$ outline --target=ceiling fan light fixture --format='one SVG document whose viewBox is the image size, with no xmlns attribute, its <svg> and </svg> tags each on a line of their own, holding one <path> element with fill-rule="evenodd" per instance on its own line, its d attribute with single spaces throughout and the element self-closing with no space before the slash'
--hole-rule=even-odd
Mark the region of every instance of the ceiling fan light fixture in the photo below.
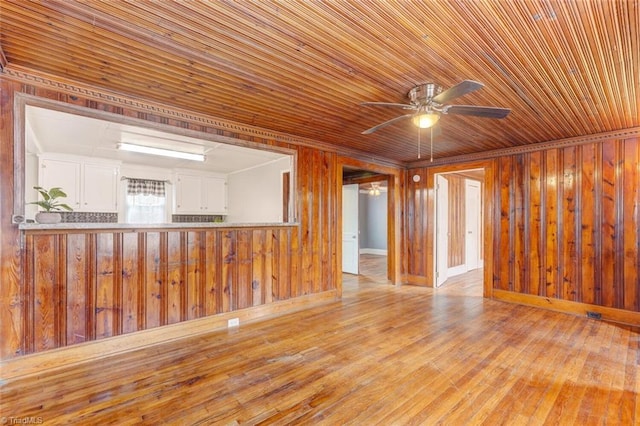
<svg viewBox="0 0 640 426">
<path fill-rule="evenodd" d="M 378 183 L 371 183 L 371 187 L 368 192 L 369 195 L 375 197 L 379 196 L 381 193 L 380 188 Z"/>
<path fill-rule="evenodd" d="M 416 115 L 412 118 L 413 124 L 422 129 L 431 127 L 437 123 L 440 117 L 439 113 L 428 112 L 424 112 L 426 113 L 421 113 Z"/>
</svg>

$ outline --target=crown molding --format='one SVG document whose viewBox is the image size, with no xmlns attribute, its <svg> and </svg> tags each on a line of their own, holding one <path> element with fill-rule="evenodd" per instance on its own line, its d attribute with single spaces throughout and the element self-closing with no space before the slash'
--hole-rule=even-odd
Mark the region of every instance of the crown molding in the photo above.
<svg viewBox="0 0 640 426">
<path fill-rule="evenodd" d="M 7 66 L 8 64 L 8 62 L 5 55 L 1 45 L 0 46 L 0 72 L 3 72 Z"/>
<path fill-rule="evenodd" d="M 80 83 L 76 81 L 40 72 L 14 64 L 8 64 L 0 46 L 0 76 L 20 83 L 51 89 L 74 96 L 80 96 L 99 101 L 142 112 L 195 123 L 222 130 L 234 134 L 241 134 L 265 140 L 270 140 L 302 147 L 317 149 L 368 162 L 396 168 L 409 169 L 478 161 L 519 154 L 596 142 L 608 139 L 621 139 L 640 136 L 640 127 L 636 127 L 600 133 L 488 151 L 434 159 L 409 162 L 399 162 L 374 156 L 366 152 L 274 131 L 221 119 L 152 101 L 141 99 Z"/>
<path fill-rule="evenodd" d="M 515 147 L 503 148 L 489 151 L 435 159 L 433 161 L 427 160 L 412 162 L 408 165 L 408 169 L 437 166 L 458 163 L 470 162 L 526 153 L 550 149 L 560 148 L 598 142 L 605 140 L 618 139 L 623 139 L 640 136 L 640 126 L 618 130 L 587 135 L 556 140 L 524 145 Z"/>
<path fill-rule="evenodd" d="M 404 168 L 407 164 L 383 158 L 372 156 L 370 153 L 288 134 L 217 118 L 172 106 L 115 92 L 85 84 L 76 81 L 12 64 L 2 70 L 1 77 L 21 83 L 54 90 L 74 96 L 83 97 L 129 109 L 161 116 L 195 123 L 236 134 L 240 134 L 266 140 L 272 140 L 297 146 L 323 150 L 324 151 L 352 157 L 374 163 L 397 168 Z"/>
</svg>

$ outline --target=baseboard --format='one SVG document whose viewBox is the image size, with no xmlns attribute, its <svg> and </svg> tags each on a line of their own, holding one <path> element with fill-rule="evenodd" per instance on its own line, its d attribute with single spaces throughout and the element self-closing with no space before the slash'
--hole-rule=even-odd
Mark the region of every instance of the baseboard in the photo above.
<svg viewBox="0 0 640 426">
<path fill-rule="evenodd" d="M 457 266 L 448 268 L 447 273 L 447 277 L 452 277 L 466 273 L 468 270 L 465 263 Z"/>
<path fill-rule="evenodd" d="M 407 284 L 420 286 L 433 287 L 432 283 L 428 282 L 426 276 L 422 276 L 407 274 L 402 276 L 402 282 Z"/>
<path fill-rule="evenodd" d="M 385 256 L 388 254 L 387 250 L 383 249 L 363 248 L 362 247 L 359 251 L 360 254 L 368 254 L 381 255 Z"/>
<path fill-rule="evenodd" d="M 594 314 L 599 315 L 601 320 L 636 326 L 640 326 L 640 312 L 636 312 L 620 309 L 558 299 L 533 295 L 521 294 L 503 290 L 493 289 L 493 298 L 497 300 L 537 307 L 570 314 L 587 317 L 588 313 L 592 318 Z"/>
<path fill-rule="evenodd" d="M 43 370 L 62 367 L 121 353 L 185 338 L 227 329 L 229 320 L 238 319 L 241 326 L 246 323 L 295 312 L 335 301 L 339 298 L 336 289 L 272 303 L 164 326 L 64 347 L 22 356 L 0 362 L 1 380 L 33 374 L 38 374 Z"/>
</svg>

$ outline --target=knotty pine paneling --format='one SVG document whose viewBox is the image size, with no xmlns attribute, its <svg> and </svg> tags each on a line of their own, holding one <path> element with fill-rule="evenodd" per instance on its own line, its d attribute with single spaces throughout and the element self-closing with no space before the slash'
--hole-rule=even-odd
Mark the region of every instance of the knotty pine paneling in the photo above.
<svg viewBox="0 0 640 426">
<path fill-rule="evenodd" d="M 529 291 L 533 294 L 539 294 L 541 290 L 540 285 L 544 271 L 544 262 L 543 257 L 546 249 L 542 246 L 542 240 L 541 235 L 544 230 L 543 223 L 541 219 L 544 206 L 541 176 L 541 162 L 542 156 L 541 152 L 534 152 L 529 154 L 529 161 L 531 166 L 528 172 L 528 193 L 523 200 L 526 205 L 524 209 L 533 219 L 527 221 L 528 225 L 527 230 L 528 233 L 525 239 L 526 245 L 525 249 L 529 254 L 528 259 L 522 259 L 527 266 L 528 275 Z"/>
<path fill-rule="evenodd" d="M 288 251 L 290 239 L 297 226 L 261 228 L 156 231 L 71 233 L 67 231 L 26 233 L 26 255 L 29 274 L 25 283 L 33 297 L 27 298 L 25 312 L 33 312 L 33 316 L 24 320 L 29 339 L 27 347 L 35 352 L 135 331 L 245 308 L 291 297 L 291 292 L 302 293 L 288 279 L 288 266 L 301 260 L 299 254 Z M 273 281 L 282 283 L 284 290 L 273 293 Z M 330 289 L 330 283 L 320 283 L 318 292 Z M 213 251 L 211 241 L 221 241 L 220 249 Z M 220 274 L 210 264 L 221 265 Z"/>
<path fill-rule="evenodd" d="M 425 263 L 427 258 L 431 252 L 428 248 L 431 242 L 427 237 L 427 225 L 430 218 L 429 213 L 429 206 L 433 206 L 433 189 L 429 190 L 425 186 L 427 179 L 427 175 L 425 169 L 417 169 L 408 174 L 406 209 L 405 218 L 406 224 L 404 235 L 406 235 L 404 245 L 407 255 L 403 266 L 405 273 L 418 277 L 426 276 L 427 267 Z M 417 176 L 418 183 L 413 179 Z"/>
<path fill-rule="evenodd" d="M 545 165 L 544 169 L 541 173 L 541 189 L 544 193 L 544 207 L 541 211 L 541 222 L 545 225 L 545 230 L 540 237 L 545 253 L 545 262 L 543 270 L 545 271 L 545 280 L 540 282 L 538 295 L 555 298 L 557 297 L 558 280 L 558 263 L 559 259 L 558 246 L 558 238 L 559 216 L 561 210 L 558 206 L 558 177 L 559 173 L 558 166 L 558 149 L 552 149 L 542 153 L 542 160 Z M 503 285 L 499 289 L 509 290 L 508 281 L 505 280 Z M 508 215 L 505 219 L 507 224 L 509 220 Z M 506 249 L 508 245 L 500 245 Z M 494 287 L 497 288 L 496 284 L 494 281 Z M 498 205 L 505 205 L 503 202 Z M 501 225 L 501 229 L 506 229 Z"/>
<path fill-rule="evenodd" d="M 431 252 L 416 254 L 424 247 L 431 247 L 433 240 L 433 176 L 437 173 L 448 173 L 466 169 L 484 168 L 486 173 L 485 230 L 485 296 L 583 314 L 587 310 L 594 310 L 622 322 L 635 322 L 640 308 L 640 141 L 635 131 L 616 137 L 608 134 L 586 138 L 582 141 L 557 141 L 537 150 L 504 155 L 493 160 L 428 167 L 409 170 L 408 176 L 418 175 L 422 178 L 417 183 L 407 179 L 406 220 L 405 228 L 407 260 L 404 272 L 412 283 L 430 285 L 433 281 L 433 256 Z"/>
<path fill-rule="evenodd" d="M 458 115 L 441 120 L 442 133 L 433 147 L 436 160 L 450 164 L 447 157 L 640 126 L 638 70 L 640 61 L 638 0 L 549 1 L 545 0 L 510 1 L 500 0 L 464 1 L 256 1 L 234 2 L 212 1 L 44 1 L 2 0 L 2 48 L 8 63 L 2 74 L 20 75 L 23 66 L 128 94 L 137 99 L 149 99 L 213 116 L 297 135 L 401 162 L 416 161 L 416 132 L 412 125 L 397 124 L 373 135 L 361 135 L 361 131 L 395 116 L 388 109 L 357 106 L 362 101 L 403 102 L 412 83 L 434 81 L 447 89 L 466 77 L 483 83 L 485 88 L 465 96 L 461 103 L 512 108 L 508 118 L 499 122 Z"/>
<path fill-rule="evenodd" d="M 512 267 L 505 267 L 505 265 L 511 266 L 514 261 L 513 253 L 506 251 L 503 252 L 503 247 L 508 247 L 514 244 L 509 238 L 514 235 L 513 231 L 509 232 L 494 232 L 494 246 L 496 251 L 495 255 L 496 259 L 500 259 L 500 268 L 495 269 L 497 277 L 497 288 L 506 290 L 509 288 L 504 288 L 512 279 L 509 273 L 515 269 Z M 511 158 L 507 157 L 499 160 L 500 166 L 497 171 L 499 178 L 499 183 L 496 187 L 500 198 L 510 200 L 513 195 L 510 191 L 511 179 L 513 179 L 514 166 Z M 504 203 L 497 206 L 495 210 L 498 215 L 494 222 L 499 223 L 499 229 L 510 229 L 511 225 L 515 225 L 515 221 L 509 222 L 509 218 L 514 216 L 509 207 L 514 203 Z"/>
<path fill-rule="evenodd" d="M 495 273 L 493 281 L 494 288 L 517 293 L 540 296 L 638 312 L 640 308 L 639 280 L 640 258 L 640 169 L 640 141 L 637 137 L 590 143 L 504 157 L 496 160 L 496 207 L 493 262 Z"/>
<path fill-rule="evenodd" d="M 122 240 L 121 245 L 122 247 L 120 260 L 122 293 L 122 333 L 128 333 L 143 329 L 145 327 L 144 316 L 144 311 L 143 294 L 141 281 L 142 277 L 142 270 L 138 269 L 141 258 L 139 251 L 140 242 L 143 238 L 145 234 L 129 233 L 125 233 L 120 235 Z"/>
<path fill-rule="evenodd" d="M 465 214 L 465 178 L 460 176 L 452 175 L 443 176 L 448 180 L 448 246 L 447 265 L 450 268 L 465 264 L 466 215 Z"/>
<path fill-rule="evenodd" d="M 157 327 L 337 289 L 340 276 L 336 260 L 337 210 L 336 153 L 278 140 L 263 139 L 241 126 L 217 129 L 217 120 L 182 113 L 172 116 L 170 106 L 165 109 L 139 101 L 121 100 L 115 97 L 94 97 L 91 91 L 74 90 L 68 81 L 61 85 L 40 81 L 33 85 L 0 79 L 0 102 L 2 107 L 0 189 L 0 272 L 0 360 L 30 353 Z M 297 224 L 283 227 L 228 228 L 205 231 L 189 229 L 141 232 L 90 232 L 28 233 L 11 224 L 14 199 L 20 199 L 21 182 L 14 182 L 14 171 L 20 177 L 22 163 L 14 161 L 14 99 L 18 93 L 128 117 L 234 139 L 241 144 L 251 143 L 297 151 L 294 187 L 296 204 L 293 210 Z"/>
<path fill-rule="evenodd" d="M 620 266 L 623 272 L 623 282 L 630 284 L 624 286 L 624 296 L 622 302 L 622 309 L 640 312 L 640 140 L 636 138 L 635 142 L 629 141 L 623 144 L 622 153 L 624 161 L 621 166 L 622 181 L 623 185 L 622 203 L 620 207 L 621 218 L 620 223 L 623 230 L 624 238 L 620 245 L 623 253 L 623 259 Z"/>
<path fill-rule="evenodd" d="M 492 217 L 492 212 L 496 212 L 493 205 L 494 192 L 502 189 L 494 187 L 493 178 L 493 171 L 494 159 L 448 165 L 437 165 L 433 167 L 409 169 L 405 176 L 406 188 L 405 208 L 403 227 L 403 251 L 406 255 L 402 262 L 404 279 L 411 284 L 433 286 L 434 278 L 435 190 L 435 174 L 444 174 L 450 181 L 460 178 L 460 190 L 452 190 L 462 202 L 460 207 L 455 206 L 454 210 L 463 209 L 464 201 L 464 172 L 471 170 L 484 170 L 485 181 L 482 186 L 482 191 L 483 245 L 482 252 L 486 259 L 486 252 L 493 252 L 492 247 L 499 244 L 491 238 L 499 239 L 504 237 L 492 231 L 492 221 L 500 220 L 501 212 L 497 211 L 497 217 Z M 460 219 L 452 221 L 464 232 L 465 225 L 462 213 Z M 492 276 L 495 272 L 485 265 L 484 271 L 486 276 Z M 484 294 L 490 297 L 489 288 L 485 287 Z"/>
</svg>

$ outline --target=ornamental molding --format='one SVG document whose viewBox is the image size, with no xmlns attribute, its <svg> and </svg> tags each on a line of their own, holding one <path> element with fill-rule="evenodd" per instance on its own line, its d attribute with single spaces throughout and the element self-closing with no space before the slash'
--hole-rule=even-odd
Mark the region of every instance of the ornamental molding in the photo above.
<svg viewBox="0 0 640 426">
<path fill-rule="evenodd" d="M 19 82 L 47 88 L 73 95 L 84 97 L 118 106 L 123 108 L 134 109 L 142 112 L 155 114 L 169 118 L 178 119 L 206 125 L 214 128 L 221 129 L 236 133 L 245 133 L 267 139 L 271 139 L 294 144 L 308 144 L 312 142 L 267 130 L 218 119 L 213 119 L 208 116 L 146 100 L 139 99 L 92 87 L 73 81 L 28 70 L 18 66 L 13 65 L 4 70 L 3 76 Z"/>
<path fill-rule="evenodd" d="M 0 70 L 0 75 L 5 78 L 22 83 L 51 89 L 74 96 L 80 96 L 118 106 L 164 117 L 186 121 L 207 126 L 232 133 L 232 137 L 240 139 L 239 134 L 326 151 L 372 163 L 399 168 L 411 169 L 477 161 L 544 150 L 598 142 L 609 139 L 621 139 L 640 136 L 640 127 L 635 127 L 613 131 L 505 148 L 488 151 L 434 159 L 406 162 L 401 162 L 373 156 L 369 153 L 350 148 L 342 147 L 314 140 L 293 136 L 289 134 L 215 118 L 176 107 L 170 107 L 161 103 L 140 99 L 79 83 L 75 81 L 32 70 L 18 65 L 10 64 Z"/>
<path fill-rule="evenodd" d="M 350 148 L 342 147 L 314 140 L 252 126 L 215 118 L 210 116 L 163 104 L 145 99 L 141 99 L 106 90 L 97 88 L 68 79 L 32 70 L 25 67 L 10 64 L 0 75 L 5 78 L 21 83 L 50 89 L 74 96 L 83 97 L 120 107 L 139 111 L 177 120 L 182 120 L 229 132 L 237 139 L 241 139 L 240 134 L 247 136 L 280 142 L 302 147 L 317 149 L 332 153 L 364 159 L 371 162 L 396 167 L 403 167 L 404 163 L 396 162 L 387 159 L 374 157 L 369 153 Z"/>
<path fill-rule="evenodd" d="M 437 166 L 491 159 L 500 157 L 553 149 L 580 145 L 614 139 L 623 139 L 640 136 L 640 126 L 613 131 L 575 137 L 524 145 L 515 147 L 503 148 L 489 151 L 435 159 L 433 161 L 425 160 L 410 163 L 407 167 L 412 169 L 416 168 Z"/>
</svg>

